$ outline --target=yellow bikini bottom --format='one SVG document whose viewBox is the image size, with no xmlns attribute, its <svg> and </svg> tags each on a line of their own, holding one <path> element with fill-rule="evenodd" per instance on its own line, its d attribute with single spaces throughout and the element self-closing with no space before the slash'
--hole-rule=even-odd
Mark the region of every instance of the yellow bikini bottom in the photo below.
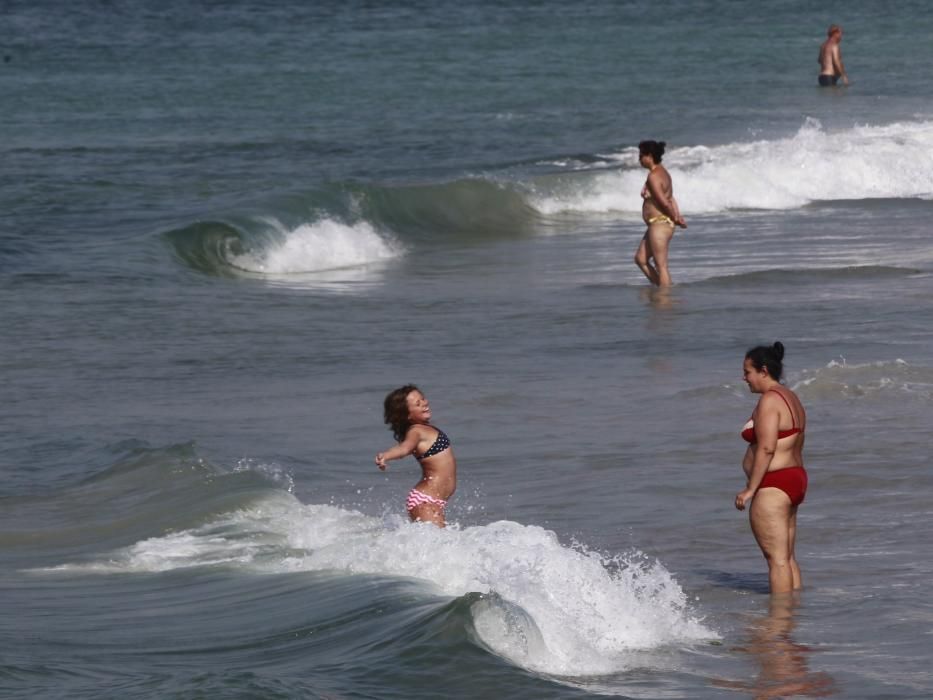
<svg viewBox="0 0 933 700">
<path fill-rule="evenodd" d="M 676 226 L 675 225 L 672 219 L 666 215 L 661 214 L 648 218 L 648 224 L 650 225 L 656 223 L 666 223 L 672 227 Z"/>
</svg>

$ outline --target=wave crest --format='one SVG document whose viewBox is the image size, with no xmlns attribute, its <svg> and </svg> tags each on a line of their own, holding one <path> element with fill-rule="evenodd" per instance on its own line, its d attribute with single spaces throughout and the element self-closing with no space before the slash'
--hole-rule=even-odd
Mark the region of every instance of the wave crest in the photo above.
<svg viewBox="0 0 933 700">
<path fill-rule="evenodd" d="M 842 359 L 828 363 L 825 367 L 814 370 L 804 370 L 792 388 L 808 398 L 825 399 L 841 398 L 854 399 L 893 397 L 899 399 L 928 401 L 933 399 L 933 368 L 911 365 L 902 359 L 860 364 L 849 364 Z"/>
<path fill-rule="evenodd" d="M 146 539 L 90 563 L 55 567 L 90 572 L 150 572 L 202 566 L 238 566 L 258 573 L 311 572 L 342 572 L 351 577 L 372 575 L 420 581 L 426 592 L 470 601 L 471 632 L 479 644 L 517 665 L 537 672 L 571 676 L 606 674 L 628 669 L 632 652 L 716 637 L 689 612 L 685 593 L 661 563 L 649 561 L 640 554 L 607 557 L 578 545 L 562 546 L 554 532 L 505 520 L 475 527 L 412 525 L 398 516 L 376 518 L 331 505 L 301 505 L 290 493 L 278 492 L 264 496 L 252 506 L 223 515 L 202 526 Z"/>
<path fill-rule="evenodd" d="M 165 234 L 177 256 L 190 267 L 203 273 L 224 276 L 234 276 L 238 274 L 277 275 L 320 272 L 377 263 L 402 254 L 402 247 L 389 236 L 382 235 L 370 224 L 364 221 L 349 225 L 329 217 L 290 228 L 274 217 L 265 216 L 243 225 L 237 226 L 222 222 L 201 222 Z"/>
<path fill-rule="evenodd" d="M 732 143 L 716 146 L 695 146 L 670 149 L 664 161 L 672 175 L 680 208 L 689 214 L 705 214 L 735 210 L 783 210 L 799 208 L 813 202 L 883 198 L 933 198 L 933 121 L 901 122 L 883 126 L 862 126 L 827 132 L 818 120 L 808 118 L 794 136 L 780 139 Z M 611 157 L 633 167 L 609 172 L 575 173 L 572 179 L 562 175 L 560 186 L 544 189 L 531 200 L 536 209 L 546 214 L 565 212 L 593 213 L 626 212 L 640 215 L 641 201 L 639 194 L 646 174 L 637 167 L 637 148 L 626 148 Z"/>
</svg>

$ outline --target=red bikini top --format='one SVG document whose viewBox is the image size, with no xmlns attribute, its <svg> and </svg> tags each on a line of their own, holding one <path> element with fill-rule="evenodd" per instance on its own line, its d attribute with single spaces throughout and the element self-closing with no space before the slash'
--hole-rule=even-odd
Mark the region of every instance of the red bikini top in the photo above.
<svg viewBox="0 0 933 700">
<path fill-rule="evenodd" d="M 768 391 L 773 391 L 779 395 L 788 407 L 792 421 L 792 429 L 778 430 L 778 439 L 789 437 L 803 432 L 802 428 L 796 426 L 794 415 L 789 403 L 782 393 L 774 389 Z M 741 437 L 751 444 L 755 444 L 755 436 L 754 423 L 753 419 L 749 419 L 741 432 Z"/>
</svg>

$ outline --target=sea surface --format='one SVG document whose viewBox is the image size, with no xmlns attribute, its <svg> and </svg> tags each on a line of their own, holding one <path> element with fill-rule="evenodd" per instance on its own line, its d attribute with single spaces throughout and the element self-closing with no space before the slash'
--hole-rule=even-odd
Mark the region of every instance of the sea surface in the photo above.
<svg viewBox="0 0 933 700">
<path fill-rule="evenodd" d="M 191 698 L 454 699 L 816 697 L 933 698 L 933 473 L 930 462 L 933 367 L 933 16 L 928 1 L 834 2 L 459 0 L 417 1 L 1 0 L 0 22 L 0 698 L 138 699 Z M 811 488 L 800 510 L 797 551 L 806 587 L 795 600 L 770 599 L 764 561 L 733 498 L 744 486 L 740 429 L 756 403 L 740 377 L 745 350 L 777 339 L 786 345 L 786 381 L 808 408 L 806 459 Z M 460 479 L 445 529 L 409 524 L 402 503 L 421 472 L 411 458 L 377 471 L 372 457 L 393 443 L 381 419 L 384 394 L 409 381 L 420 385 L 456 450 Z M 688 225 L 671 242 L 672 290 L 653 291 L 631 260 L 643 234 L 637 142 L 666 140 L 665 162 Z M 817 50 L 831 22 L 842 24 L 849 88 L 817 89 Z"/>
</svg>

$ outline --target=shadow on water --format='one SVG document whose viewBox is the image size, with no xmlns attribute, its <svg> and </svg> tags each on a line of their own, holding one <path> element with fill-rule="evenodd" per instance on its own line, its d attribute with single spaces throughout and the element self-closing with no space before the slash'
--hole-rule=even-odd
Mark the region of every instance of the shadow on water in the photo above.
<svg viewBox="0 0 933 700">
<path fill-rule="evenodd" d="M 757 675 L 752 681 L 719 679 L 712 679 L 713 686 L 747 693 L 755 698 L 816 697 L 828 697 L 837 693 L 834 679 L 828 673 L 811 671 L 809 665 L 813 649 L 796 641 L 792 636 L 797 624 L 796 613 L 800 603 L 800 594 L 771 595 L 767 614 L 754 619 L 748 627 L 745 644 L 735 647 L 736 652 L 748 654 L 759 669 Z"/>
<path fill-rule="evenodd" d="M 769 594 L 770 589 L 767 572 L 761 573 L 741 573 L 713 570 L 703 570 L 698 572 L 716 586 L 755 593 Z"/>
<path fill-rule="evenodd" d="M 669 287 L 664 288 L 652 287 L 644 287 L 639 290 L 639 296 L 641 300 L 654 310 L 659 311 L 664 311 L 676 308 L 681 302 L 673 289 Z"/>
<path fill-rule="evenodd" d="M 683 297 L 677 293 L 676 288 L 642 287 L 638 292 L 639 299 L 649 312 L 645 314 L 644 322 L 646 331 L 655 336 L 669 336 L 677 333 L 681 328 L 681 323 L 685 306 Z"/>
</svg>

